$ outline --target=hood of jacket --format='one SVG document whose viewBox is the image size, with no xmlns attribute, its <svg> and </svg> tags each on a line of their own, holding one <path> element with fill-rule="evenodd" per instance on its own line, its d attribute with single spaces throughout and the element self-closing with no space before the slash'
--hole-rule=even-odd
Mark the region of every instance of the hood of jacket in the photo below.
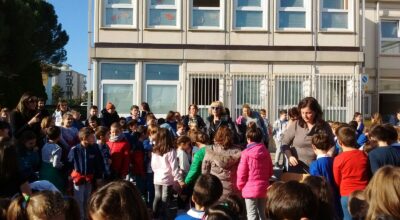
<svg viewBox="0 0 400 220">
<path fill-rule="evenodd" d="M 241 152 L 240 148 L 236 147 L 232 147 L 228 149 L 224 149 L 221 145 L 216 144 L 211 146 L 206 149 L 206 153 L 210 159 L 212 161 L 219 167 L 223 168 L 224 169 L 229 169 L 229 168 L 237 165 L 240 159 L 241 153 Z"/>
<path fill-rule="evenodd" d="M 249 157 L 254 158 L 259 158 L 266 157 L 268 154 L 268 152 L 264 144 L 260 143 L 251 143 L 248 145 L 247 146 L 251 145 L 250 147 L 245 149 L 243 152 L 244 153 L 246 153 Z"/>
</svg>

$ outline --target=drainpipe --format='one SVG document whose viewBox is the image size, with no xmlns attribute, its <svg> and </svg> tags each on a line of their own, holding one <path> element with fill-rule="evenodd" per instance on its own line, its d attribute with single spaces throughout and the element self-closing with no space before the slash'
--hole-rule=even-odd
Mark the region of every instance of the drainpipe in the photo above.
<svg viewBox="0 0 400 220">
<path fill-rule="evenodd" d="M 91 96 L 92 86 L 91 88 L 92 83 L 91 70 L 91 60 L 92 32 L 92 0 L 88 0 L 88 44 L 87 50 L 88 48 L 88 59 L 87 82 L 87 92 L 88 96 L 87 101 L 87 117 L 89 116 L 90 108 L 92 104 Z"/>
<path fill-rule="evenodd" d="M 317 58 L 318 54 L 317 50 L 318 34 L 318 28 L 319 22 L 317 22 L 318 17 L 319 18 L 318 14 L 318 10 L 319 4 L 318 6 L 318 1 L 312 1 L 314 12 L 312 16 L 312 25 L 313 39 L 314 55 L 314 59 L 312 72 L 311 79 L 311 96 L 316 97 L 317 93 L 316 88 L 316 75 L 318 71 L 317 64 Z"/>
<path fill-rule="evenodd" d="M 366 19 L 365 12 L 366 14 L 365 5 L 365 0 L 362 0 L 362 45 L 361 49 L 363 54 L 362 73 L 363 74 L 367 73 L 366 72 L 366 66 L 365 68 L 366 62 L 365 50 L 366 44 L 366 38 L 365 36 L 366 32 L 365 17 Z M 360 91 L 361 95 L 360 96 L 359 107 L 359 111 L 365 113 L 363 108 L 364 96 L 364 92 L 362 87 L 361 89 L 361 85 L 362 83 L 360 79 Z"/>
<path fill-rule="evenodd" d="M 377 21 L 376 30 L 376 55 L 375 66 L 376 70 L 375 79 L 375 85 L 376 103 L 377 101 L 376 105 L 378 109 L 377 111 L 379 112 L 380 111 L 379 107 L 380 103 L 380 99 L 379 95 L 380 89 L 380 60 L 381 40 L 381 36 L 380 31 L 381 27 L 380 20 L 380 3 L 381 2 L 377 1 L 376 6 L 376 23 Z"/>
</svg>

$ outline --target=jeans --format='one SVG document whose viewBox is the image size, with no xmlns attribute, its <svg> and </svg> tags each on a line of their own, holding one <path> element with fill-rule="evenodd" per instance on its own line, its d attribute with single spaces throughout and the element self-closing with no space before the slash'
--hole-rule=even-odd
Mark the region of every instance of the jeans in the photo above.
<svg viewBox="0 0 400 220">
<path fill-rule="evenodd" d="M 87 207 L 89 198 L 91 193 L 92 187 L 91 183 L 83 183 L 85 184 L 77 185 L 74 184 L 74 197 L 76 200 L 80 209 L 81 220 L 86 219 L 87 213 Z"/>
<path fill-rule="evenodd" d="M 153 204 L 155 195 L 154 182 L 154 173 L 146 173 L 145 186 L 145 199 L 148 206 L 149 207 L 151 207 Z"/>
<path fill-rule="evenodd" d="M 161 217 L 161 219 L 166 220 L 174 220 L 177 214 L 177 203 L 176 199 L 173 194 L 174 191 L 172 186 L 162 185 L 158 185 L 154 184 L 155 192 L 155 196 L 153 204 L 153 210 L 155 219 L 156 218 Z"/>
<path fill-rule="evenodd" d="M 247 215 L 247 219 L 250 220 L 265 220 L 266 218 L 265 212 L 266 202 L 266 198 L 246 198 L 245 200 Z"/>
<path fill-rule="evenodd" d="M 343 214 L 343 220 L 352 220 L 352 218 L 348 210 L 348 196 L 342 196 L 341 199 L 341 203 Z"/>
</svg>

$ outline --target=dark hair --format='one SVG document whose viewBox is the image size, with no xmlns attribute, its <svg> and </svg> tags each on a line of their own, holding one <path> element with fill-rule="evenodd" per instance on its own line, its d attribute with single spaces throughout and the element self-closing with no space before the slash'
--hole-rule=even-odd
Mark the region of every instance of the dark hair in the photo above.
<svg viewBox="0 0 400 220">
<path fill-rule="evenodd" d="M 17 153 L 16 148 L 11 142 L 11 141 L 6 140 L 8 141 L 0 141 L 0 182 L 7 182 L 17 175 L 19 175 L 18 173 L 19 167 Z"/>
<path fill-rule="evenodd" d="M 355 190 L 350 194 L 348 204 L 350 214 L 353 219 L 365 219 L 366 215 L 367 217 L 368 208 L 368 204 L 365 197 L 364 192 L 364 191 L 359 190 Z"/>
<path fill-rule="evenodd" d="M 323 114 L 321 107 L 318 102 L 314 97 L 305 97 L 307 98 L 303 98 L 299 103 L 297 108 L 298 108 L 299 113 L 301 110 L 302 109 L 307 107 L 315 113 L 314 123 L 317 125 L 321 123 Z M 298 118 L 299 122 L 299 125 L 304 128 L 306 125 L 306 124 L 302 117 L 300 117 Z"/>
<path fill-rule="evenodd" d="M 129 127 L 136 126 L 138 123 L 139 122 L 135 119 L 130 120 L 127 124 L 128 126 Z"/>
<path fill-rule="evenodd" d="M 152 150 L 155 153 L 161 156 L 162 156 L 170 151 L 174 149 L 174 143 L 173 138 L 171 134 L 168 129 L 164 128 L 159 128 L 154 141 L 155 141 L 155 143 Z"/>
<path fill-rule="evenodd" d="M 355 120 L 355 118 L 361 115 L 363 115 L 359 112 L 355 112 L 353 116 L 353 120 Z"/>
<path fill-rule="evenodd" d="M 191 107 L 192 107 L 197 110 L 198 110 L 198 106 L 195 104 L 190 104 L 188 108 L 189 111 Z"/>
<path fill-rule="evenodd" d="M 296 181 L 290 181 L 277 186 L 274 190 L 274 193 L 270 193 L 267 199 L 267 217 L 274 219 L 300 219 L 303 217 L 310 219 L 315 219 L 317 213 L 317 209 L 318 201 L 316 197 L 310 187 L 304 184 L 300 183 Z"/>
<path fill-rule="evenodd" d="M 191 139 L 192 142 L 194 143 L 198 142 L 203 144 L 207 144 L 209 143 L 209 139 L 208 135 L 204 132 L 199 130 L 195 131 L 194 130 L 193 135 L 190 131 L 189 135 Z"/>
<path fill-rule="evenodd" d="M 239 216 L 229 207 L 225 204 L 218 204 L 213 206 L 212 206 L 206 210 L 204 216 L 206 216 L 206 219 L 209 220 L 240 220 Z"/>
<path fill-rule="evenodd" d="M 96 121 L 97 123 L 99 119 L 97 119 L 99 118 L 95 115 L 89 117 L 89 122 L 92 121 Z"/>
<path fill-rule="evenodd" d="M 46 134 L 49 139 L 53 141 L 60 137 L 61 133 L 61 129 L 57 126 L 51 126 L 46 130 Z"/>
<path fill-rule="evenodd" d="M 98 107 L 95 105 L 93 105 L 89 108 L 92 109 L 97 109 L 98 111 Z"/>
<path fill-rule="evenodd" d="M 149 112 L 151 112 L 149 105 L 147 102 L 142 102 L 141 105 L 143 110 Z"/>
<path fill-rule="evenodd" d="M 180 122 L 178 122 L 177 125 L 177 129 L 181 128 L 185 128 L 186 127 L 184 123 Z"/>
<path fill-rule="evenodd" d="M 287 110 L 284 109 L 279 111 L 279 115 L 287 114 Z"/>
<path fill-rule="evenodd" d="M 139 107 L 136 105 L 132 105 L 130 109 L 131 112 L 134 108 L 135 109 L 139 110 Z"/>
<path fill-rule="evenodd" d="M 7 220 L 7 210 L 11 202 L 12 201 L 8 198 L 0 198 L 0 220 Z"/>
<path fill-rule="evenodd" d="M 90 199 L 88 207 L 89 216 L 94 214 L 98 214 L 106 219 L 137 220 L 149 220 L 147 209 L 143 199 L 142 199 L 138 190 L 134 184 L 130 182 L 122 180 L 118 180 L 110 183 L 102 187 L 93 194 Z"/>
<path fill-rule="evenodd" d="M 121 131 L 122 130 L 122 126 L 117 122 L 115 122 L 111 124 L 110 129 L 113 128 L 117 129 Z"/>
<path fill-rule="evenodd" d="M 356 131 L 348 125 L 343 125 L 339 127 L 338 128 L 336 132 L 336 133 L 338 141 L 342 142 L 345 146 L 355 148 L 359 147 L 357 145 Z"/>
<path fill-rule="evenodd" d="M 80 210 L 79 206 L 77 202 L 74 198 L 70 196 L 66 196 L 65 198 L 64 196 L 65 215 L 65 219 L 80 219 Z"/>
<path fill-rule="evenodd" d="M 260 114 L 263 113 L 267 114 L 266 113 L 266 109 L 260 109 Z"/>
<path fill-rule="evenodd" d="M 331 142 L 329 136 L 324 132 L 320 132 L 318 133 L 313 135 L 312 138 L 312 143 L 316 148 L 320 150 L 327 151 L 331 148 Z"/>
<path fill-rule="evenodd" d="M 185 135 L 183 135 L 179 137 L 178 138 L 176 142 L 177 146 L 179 146 L 181 144 L 191 143 L 191 139 L 187 136 Z"/>
<path fill-rule="evenodd" d="M 45 102 L 46 100 L 46 99 L 42 97 L 38 97 L 38 101 L 42 101 Z"/>
<path fill-rule="evenodd" d="M 167 114 L 165 119 L 167 122 L 172 120 L 173 118 L 174 116 L 175 118 L 175 112 L 173 111 L 169 111 Z"/>
<path fill-rule="evenodd" d="M 319 202 L 318 207 L 318 212 L 316 220 L 317 219 L 334 219 L 335 214 L 333 202 L 332 188 L 331 187 L 325 179 L 319 176 L 308 176 L 304 179 L 303 183 L 309 186 L 317 198 Z"/>
<path fill-rule="evenodd" d="M 206 208 L 210 207 L 212 205 L 216 202 L 218 201 L 221 196 L 223 191 L 223 187 L 221 182 L 218 177 L 215 176 L 211 174 L 204 174 L 199 176 L 195 183 L 193 191 L 193 199 L 197 204 Z"/>
<path fill-rule="evenodd" d="M 20 136 L 18 139 L 18 142 L 22 144 L 23 144 L 28 141 L 31 140 L 35 139 L 37 138 L 35 133 L 33 131 L 29 130 L 25 130 Z"/>
<path fill-rule="evenodd" d="M 251 142 L 255 142 L 259 143 L 262 142 L 263 138 L 263 134 L 261 130 L 262 129 L 255 127 L 257 128 L 248 128 L 246 132 L 246 137 L 248 140 L 249 138 Z"/>
<path fill-rule="evenodd" d="M 383 141 L 388 143 L 388 145 L 393 144 L 391 143 L 397 142 L 398 135 L 396 129 L 390 124 L 385 124 L 381 125 L 378 125 L 374 126 L 372 130 L 369 132 L 369 136 L 379 141 Z"/>
<path fill-rule="evenodd" d="M 126 121 L 126 118 L 125 117 L 121 117 L 120 116 L 119 121 L 123 120 Z"/>
<path fill-rule="evenodd" d="M 10 124 L 8 122 L 4 121 L 0 121 L 0 128 L 1 130 L 6 129 L 10 129 Z"/>
<path fill-rule="evenodd" d="M 91 135 L 94 134 L 94 131 L 91 129 L 87 127 L 83 127 L 82 130 L 81 128 L 78 134 L 79 138 L 81 141 L 87 138 Z"/>
<path fill-rule="evenodd" d="M 56 110 L 60 111 L 61 110 L 60 106 L 64 103 L 68 104 L 69 103 L 65 100 L 59 100 L 56 107 Z"/>
<path fill-rule="evenodd" d="M 136 131 L 137 133 L 142 134 L 147 134 L 147 127 L 143 125 L 139 125 Z"/>
<path fill-rule="evenodd" d="M 219 127 L 214 137 L 214 142 L 219 144 L 223 146 L 224 149 L 227 149 L 231 147 L 232 143 L 232 131 L 225 125 L 223 125 Z"/>
<path fill-rule="evenodd" d="M 106 135 L 109 130 L 107 127 L 103 126 L 100 126 L 96 128 L 95 133 L 96 139 L 100 139 L 101 136 L 104 136 L 102 137 L 106 136 Z"/>
<path fill-rule="evenodd" d="M 357 122 L 353 120 L 354 121 L 351 121 L 347 124 L 355 130 L 357 130 L 358 124 Z"/>
<path fill-rule="evenodd" d="M 297 107 L 293 107 L 289 109 L 288 112 L 288 116 L 291 118 L 295 118 L 296 120 L 299 119 L 300 115 L 299 109 Z"/>
</svg>

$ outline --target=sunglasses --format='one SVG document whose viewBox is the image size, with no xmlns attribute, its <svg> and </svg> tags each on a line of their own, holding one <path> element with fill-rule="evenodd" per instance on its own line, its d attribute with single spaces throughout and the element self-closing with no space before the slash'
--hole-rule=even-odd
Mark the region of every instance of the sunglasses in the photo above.
<svg viewBox="0 0 400 220">
<path fill-rule="evenodd" d="M 216 107 L 212 106 L 211 109 L 214 110 L 218 110 L 222 108 L 220 107 Z"/>
</svg>

